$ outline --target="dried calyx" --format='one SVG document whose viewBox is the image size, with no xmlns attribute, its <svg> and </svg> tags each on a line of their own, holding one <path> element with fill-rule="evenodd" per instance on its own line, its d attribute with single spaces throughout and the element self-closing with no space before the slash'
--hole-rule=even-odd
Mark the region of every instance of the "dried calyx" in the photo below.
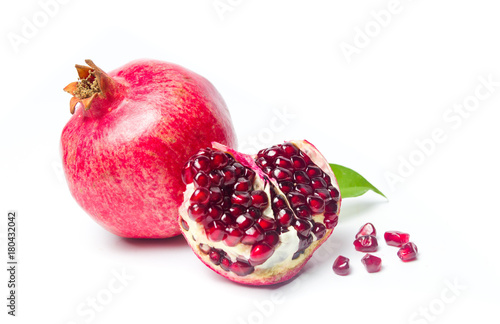
<svg viewBox="0 0 500 324">
<path fill-rule="evenodd" d="M 218 273 L 236 282 L 259 285 L 282 282 L 294 276 L 332 232 L 337 223 L 341 200 L 338 186 L 334 176 L 325 159 L 313 145 L 306 141 L 293 141 L 262 150 L 255 156 L 242 154 L 216 143 L 210 148 L 202 149 L 187 162 L 182 173 L 182 177 L 187 186 L 180 212 L 180 221 L 184 235 L 199 258 Z"/>
<path fill-rule="evenodd" d="M 81 104 L 85 110 L 89 110 L 96 97 L 106 98 L 107 94 L 119 95 L 121 89 L 117 89 L 124 87 L 94 64 L 92 60 L 84 60 L 89 66 L 79 65 L 75 65 L 78 74 L 79 80 L 71 83 L 66 86 L 64 90 L 73 96 L 70 101 L 70 110 L 71 114 L 74 114 L 77 104 Z"/>
</svg>

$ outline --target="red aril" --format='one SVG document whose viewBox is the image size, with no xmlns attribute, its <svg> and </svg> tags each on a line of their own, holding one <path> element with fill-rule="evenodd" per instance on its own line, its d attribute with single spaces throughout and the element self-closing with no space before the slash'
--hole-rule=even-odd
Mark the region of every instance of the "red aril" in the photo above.
<svg viewBox="0 0 500 324">
<path fill-rule="evenodd" d="M 368 272 L 371 273 L 380 271 L 381 267 L 381 260 L 380 258 L 370 254 L 366 254 L 361 260 L 361 261 L 365 267 Z"/>
<path fill-rule="evenodd" d="M 398 257 L 403 261 L 410 261 L 416 259 L 418 252 L 417 246 L 413 243 L 412 242 L 408 242 L 408 243 L 403 244 L 397 253 Z"/>
<path fill-rule="evenodd" d="M 344 276 L 348 274 L 349 274 L 349 259 L 341 255 L 337 257 L 337 258 L 334 262 L 333 267 L 332 267 L 334 272 L 338 275 Z"/>
<path fill-rule="evenodd" d="M 378 245 L 377 239 L 373 236 L 369 235 L 364 235 L 366 236 L 361 236 L 356 239 L 353 243 L 357 251 L 366 252 L 373 252 L 377 251 Z"/>
<path fill-rule="evenodd" d="M 371 223 L 366 223 L 366 224 L 362 226 L 358 232 L 355 237 L 357 239 L 361 236 L 369 235 L 371 236 L 376 236 L 376 230 L 373 224 Z"/>
<path fill-rule="evenodd" d="M 384 233 L 384 238 L 387 244 L 391 246 L 401 247 L 404 244 L 409 242 L 409 238 L 410 236 L 409 234 L 398 231 L 388 231 Z"/>
</svg>

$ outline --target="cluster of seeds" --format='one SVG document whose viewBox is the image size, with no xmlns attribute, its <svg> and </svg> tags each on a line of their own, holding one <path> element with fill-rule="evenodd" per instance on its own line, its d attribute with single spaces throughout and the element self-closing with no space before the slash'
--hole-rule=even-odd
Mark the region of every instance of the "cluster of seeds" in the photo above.
<svg viewBox="0 0 500 324">
<path fill-rule="evenodd" d="M 413 243 L 409 241 L 410 234 L 397 231 L 388 231 L 384 233 L 384 238 L 388 246 L 400 247 L 397 253 L 398 257 L 404 262 L 416 259 L 418 252 L 417 246 Z M 367 223 L 362 226 L 356 235 L 353 243 L 357 251 L 366 252 L 373 252 L 377 251 L 378 245 L 376 237 L 376 230 L 372 223 Z M 381 267 L 381 260 L 380 258 L 370 254 L 366 254 L 361 260 L 367 271 L 371 273 L 380 271 Z M 341 255 L 334 261 L 333 268 L 334 272 L 339 275 L 347 275 L 349 272 L 349 259 Z"/>
<path fill-rule="evenodd" d="M 230 248 L 242 243 L 251 246 L 249 260 L 238 260 L 233 263 L 224 250 L 199 244 L 200 251 L 208 255 L 212 263 L 219 266 L 226 271 L 231 271 L 239 275 L 246 275 L 254 271 L 254 266 L 264 263 L 274 252 L 280 241 L 280 233 L 288 232 L 291 226 L 296 230 L 299 238 L 299 246 L 293 258 L 298 258 L 313 241 L 320 239 L 326 234 L 326 230 L 335 228 L 338 220 L 337 216 L 339 193 L 331 184 L 329 176 L 314 164 L 309 157 L 292 144 L 277 145 L 259 152 L 256 162 L 263 172 L 271 178 L 276 179 L 284 196 L 271 185 L 270 202 L 267 193 L 254 187 L 255 171 L 241 164 L 230 154 L 207 148 L 201 150 L 186 163 L 182 172 L 182 180 L 186 185 L 193 183 L 194 189 L 189 202 L 188 217 L 204 227 L 208 240 L 212 242 L 222 242 Z M 325 214 L 323 223 L 313 221 L 313 215 Z M 182 219 L 181 223 L 185 230 L 189 230 L 189 224 Z"/>
<path fill-rule="evenodd" d="M 291 143 L 286 143 L 282 145 L 276 145 L 258 152 L 256 162 L 265 174 L 277 181 L 280 189 L 286 196 L 289 204 L 289 208 L 282 197 L 278 196 L 273 197 L 273 209 L 284 232 L 290 224 L 297 230 L 300 241 L 298 250 L 292 258 L 296 259 L 315 239 L 320 240 L 325 234 L 327 229 L 333 229 L 338 223 L 338 202 L 340 194 L 337 188 L 332 186 L 330 177 L 311 161 L 309 157 Z M 323 222 L 314 222 L 313 215 L 324 214 Z"/>
</svg>

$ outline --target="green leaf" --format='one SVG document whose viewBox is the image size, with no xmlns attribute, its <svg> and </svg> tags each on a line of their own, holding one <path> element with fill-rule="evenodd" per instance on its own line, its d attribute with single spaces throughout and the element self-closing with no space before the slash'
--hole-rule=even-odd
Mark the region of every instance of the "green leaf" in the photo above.
<svg viewBox="0 0 500 324">
<path fill-rule="evenodd" d="M 341 198 L 357 197 L 362 195 L 371 190 L 387 199 L 387 197 L 379 190 L 369 182 L 365 178 L 355 171 L 349 168 L 340 165 L 334 164 L 330 164 L 330 166 L 335 175 L 339 185 L 341 193 Z"/>
</svg>

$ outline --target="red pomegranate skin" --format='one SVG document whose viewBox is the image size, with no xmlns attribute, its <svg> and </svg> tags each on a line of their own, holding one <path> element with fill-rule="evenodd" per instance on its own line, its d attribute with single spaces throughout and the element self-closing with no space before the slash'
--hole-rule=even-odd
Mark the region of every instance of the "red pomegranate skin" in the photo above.
<svg viewBox="0 0 500 324">
<path fill-rule="evenodd" d="M 177 220 L 179 207 L 183 200 L 182 194 L 185 188 L 180 176 L 183 164 L 201 147 L 209 147 L 212 141 L 222 142 L 231 147 L 236 147 L 236 138 L 229 112 L 223 99 L 211 83 L 201 76 L 178 65 L 154 60 L 136 60 L 107 74 L 116 82 L 116 86 L 103 90 L 105 97 L 97 95 L 88 111 L 78 104 L 75 112 L 62 131 L 61 142 L 63 166 L 70 191 L 78 203 L 95 221 L 114 234 L 129 238 L 166 238 L 181 234 Z"/>
</svg>

